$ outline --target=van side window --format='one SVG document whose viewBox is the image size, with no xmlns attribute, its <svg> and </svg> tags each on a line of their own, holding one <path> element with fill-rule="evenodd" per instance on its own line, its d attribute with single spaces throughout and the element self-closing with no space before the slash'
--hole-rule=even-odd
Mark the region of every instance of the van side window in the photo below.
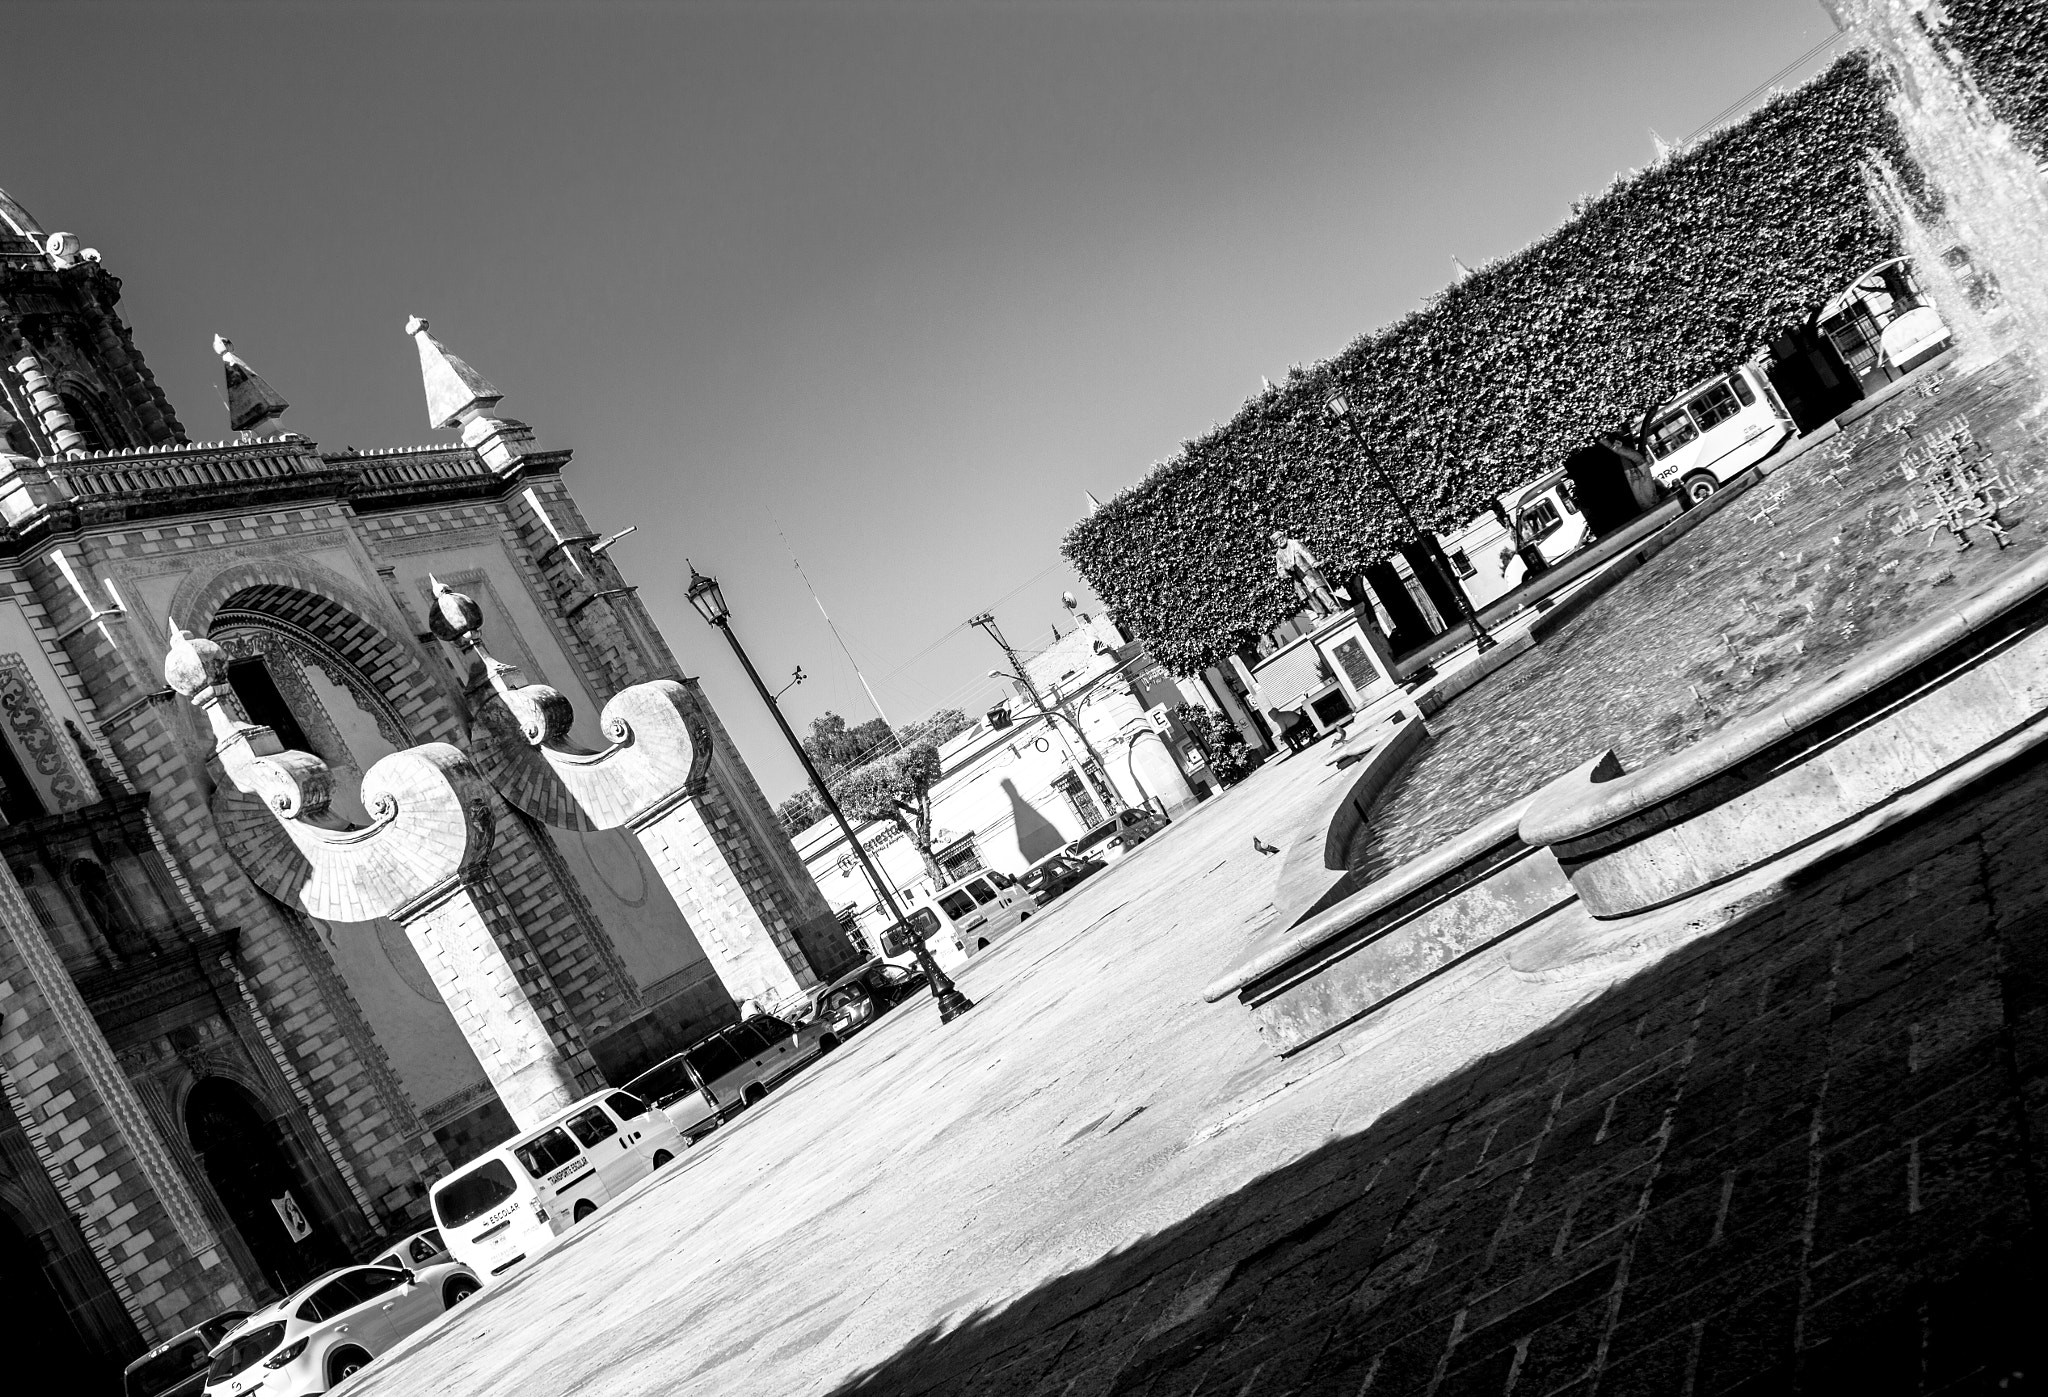
<svg viewBox="0 0 2048 1397">
<path fill-rule="evenodd" d="M 619 1091 L 611 1093 L 605 1098 L 606 1104 L 616 1116 L 623 1120 L 630 1121 L 645 1113 L 647 1106 L 641 1099 L 627 1092 Z"/>
<path fill-rule="evenodd" d="M 957 920 L 970 914 L 974 909 L 975 904 L 972 898 L 964 892 L 956 891 L 941 899 L 939 905 L 949 918 Z"/>
<path fill-rule="evenodd" d="M 965 885 L 966 889 L 978 904 L 986 905 L 996 901 L 996 894 L 985 881 L 977 879 Z"/>
<path fill-rule="evenodd" d="M 1646 433 L 1646 443 L 1653 458 L 1660 459 L 1696 439 L 1700 433 L 1683 410 L 1677 410 L 1658 420 Z"/>
<path fill-rule="evenodd" d="M 567 1127 L 584 1147 L 591 1147 L 617 1134 L 617 1127 L 601 1107 L 593 1107 L 569 1119 Z"/>
<path fill-rule="evenodd" d="M 1727 381 L 1722 380 L 1685 404 L 1703 432 L 1737 415 L 1741 407 Z"/>
<path fill-rule="evenodd" d="M 743 1060 L 736 1047 L 722 1034 L 706 1040 L 688 1051 L 686 1056 L 702 1082 L 709 1085 L 736 1069 Z"/>
<path fill-rule="evenodd" d="M 532 1177 L 538 1178 L 576 1159 L 580 1153 L 575 1143 L 559 1128 L 555 1128 L 527 1143 L 515 1148 L 514 1154 Z"/>
</svg>

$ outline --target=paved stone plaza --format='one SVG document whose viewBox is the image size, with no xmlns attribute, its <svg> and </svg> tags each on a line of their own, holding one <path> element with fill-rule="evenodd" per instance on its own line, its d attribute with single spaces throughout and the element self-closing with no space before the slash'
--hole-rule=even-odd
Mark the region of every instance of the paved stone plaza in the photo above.
<svg viewBox="0 0 2048 1397">
<path fill-rule="evenodd" d="M 2048 892 L 2037 855 L 2048 772 L 2027 764 L 1849 853 L 1855 829 L 1698 900 L 1610 929 L 1573 909 L 1461 964 L 1370 1020 L 1285 1062 L 1264 1053 L 1237 1005 L 1201 1005 L 1196 994 L 1264 915 L 1277 865 L 1250 846 L 1340 775 L 1315 754 L 1271 767 L 1067 898 L 962 977 L 980 1007 L 947 1029 L 924 1002 L 897 1013 L 616 1207 L 526 1275 L 462 1309 L 357 1380 L 358 1393 L 991 1393 L 1588 1392 L 1783 1390 L 1932 1391 L 1981 1367 L 2032 1366 L 1995 1336 L 2036 1332 L 2034 1258 L 2008 1252 L 2036 1208 L 2048 972 L 2040 933 Z"/>
</svg>

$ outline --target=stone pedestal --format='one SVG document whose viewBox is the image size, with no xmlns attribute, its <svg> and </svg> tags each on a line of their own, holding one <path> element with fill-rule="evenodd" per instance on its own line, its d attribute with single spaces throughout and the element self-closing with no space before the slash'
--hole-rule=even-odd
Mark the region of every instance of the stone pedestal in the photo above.
<svg viewBox="0 0 2048 1397">
<path fill-rule="evenodd" d="M 328 809 L 333 775 L 317 756 L 284 749 L 272 730 L 251 724 L 226 681 L 226 656 L 216 644 L 187 635 L 174 625 L 165 678 L 209 717 L 222 770 L 237 789 L 263 800 L 284 836 L 249 872 L 266 891 L 329 921 L 362 922 L 385 916 L 402 924 L 509 1113 L 523 1129 L 604 1084 L 582 1035 L 488 869 L 493 823 L 489 788 L 465 755 L 450 745 L 432 742 L 387 756 L 365 774 L 361 798 L 374 823 L 355 830 Z"/>
</svg>

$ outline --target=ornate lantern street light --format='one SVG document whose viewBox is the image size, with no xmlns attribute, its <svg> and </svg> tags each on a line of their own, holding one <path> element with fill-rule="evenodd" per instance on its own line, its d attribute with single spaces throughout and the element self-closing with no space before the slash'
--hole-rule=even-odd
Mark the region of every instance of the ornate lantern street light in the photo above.
<svg viewBox="0 0 2048 1397">
<path fill-rule="evenodd" d="M 1391 477 L 1379 460 L 1377 451 L 1362 439 L 1357 421 L 1342 390 L 1333 390 L 1326 399 L 1325 407 L 1328 414 L 1337 421 L 1353 448 L 1363 456 L 1381 486 L 1393 500 L 1411 536 L 1419 540 L 1424 537 L 1424 532 Z M 1431 564 L 1457 601 L 1462 617 L 1468 626 L 1478 653 L 1490 649 L 1496 642 L 1483 626 L 1462 585 L 1439 566 L 1437 549 L 1431 547 L 1424 550 L 1429 556 Z"/>
<path fill-rule="evenodd" d="M 900 924 L 939 1007 L 941 1022 L 949 1022 L 975 1006 L 937 965 L 923 939 L 909 926 L 905 915 L 806 751 L 798 740 L 731 627 L 730 610 L 715 579 L 701 574 L 692 565 L 686 596 L 706 621 L 724 635 L 828 811 L 838 824 L 892 922 Z"/>
</svg>

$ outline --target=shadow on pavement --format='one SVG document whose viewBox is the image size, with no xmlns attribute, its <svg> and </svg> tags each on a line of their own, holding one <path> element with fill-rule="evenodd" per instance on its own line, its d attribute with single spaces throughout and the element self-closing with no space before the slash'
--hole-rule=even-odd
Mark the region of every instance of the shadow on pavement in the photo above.
<svg viewBox="0 0 2048 1397">
<path fill-rule="evenodd" d="M 1451 1394 L 1908 1393 L 2040 1390 L 2046 1367 L 2039 1130 L 2048 1101 L 2048 800 L 2048 773 L 2037 763 L 1980 786 L 1830 868 L 1810 871 L 1786 897 L 1621 983 L 1506 1053 L 1477 1061 L 1373 1122 L 1135 1246 L 916 1342 L 838 1388 L 839 1393 Z"/>
</svg>

